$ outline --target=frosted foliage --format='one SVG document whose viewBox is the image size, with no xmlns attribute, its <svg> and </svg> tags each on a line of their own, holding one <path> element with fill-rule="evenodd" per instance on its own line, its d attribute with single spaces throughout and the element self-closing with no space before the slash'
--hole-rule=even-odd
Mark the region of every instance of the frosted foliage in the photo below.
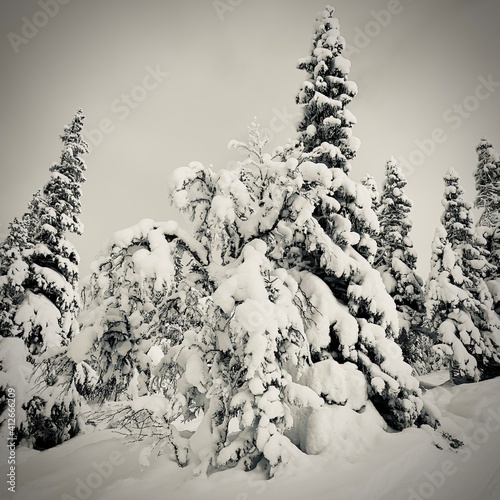
<svg viewBox="0 0 500 500">
<path fill-rule="evenodd" d="M 6 337 L 19 335 L 19 327 L 14 321 L 17 306 L 19 299 L 24 294 L 24 284 L 29 276 L 29 266 L 25 259 L 23 254 L 26 249 L 32 245 L 30 241 L 27 225 L 24 220 L 15 219 L 9 226 L 9 230 L 5 240 L 1 243 L 0 250 L 0 333 L 2 337 Z"/>
<path fill-rule="evenodd" d="M 378 222 L 373 210 L 371 196 L 364 186 L 349 179 L 344 175 L 350 172 L 350 160 L 354 158 L 361 143 L 353 134 L 352 129 L 357 120 L 347 107 L 357 92 L 357 85 L 349 80 L 350 63 L 342 55 L 345 45 L 345 40 L 340 34 L 340 24 L 334 16 L 334 9 L 328 5 L 317 17 L 310 56 L 299 61 L 298 68 L 306 71 L 308 78 L 303 84 L 296 99 L 302 110 L 302 119 L 297 126 L 302 158 L 324 164 L 333 171 L 334 181 L 331 187 L 330 197 L 335 199 L 336 203 L 324 203 L 316 207 L 315 214 L 316 218 L 329 237 L 342 244 L 344 241 L 356 247 L 358 251 L 371 262 L 375 253 L 375 244 L 372 237 L 378 230 Z M 337 217 L 338 212 L 349 222 L 350 227 Z M 357 233 L 355 237 L 346 233 Z"/>
<path fill-rule="evenodd" d="M 305 295 L 312 306 L 311 314 L 306 316 L 309 326 L 306 332 L 311 349 L 315 351 L 319 351 L 326 348 L 330 342 L 330 325 L 338 337 L 339 342 L 343 349 L 343 353 L 347 358 L 351 350 L 353 349 L 358 337 L 358 326 L 356 320 L 350 313 L 347 307 L 334 297 L 330 290 L 324 281 L 311 273 L 306 271 L 297 272 L 292 270 L 292 274 L 296 279 L 301 290 Z"/>
<path fill-rule="evenodd" d="M 380 201 L 379 216 L 380 229 L 379 244 L 376 263 L 380 269 L 389 269 L 394 276 L 398 271 L 406 275 L 409 270 L 415 270 L 416 258 L 409 235 L 412 225 L 409 216 L 412 204 L 403 191 L 407 181 L 393 158 L 386 164 L 386 173 L 384 186 Z M 393 259 L 397 259 L 396 265 L 400 269 L 393 269 Z M 408 276 L 409 280 L 418 281 L 416 277 Z M 401 289 L 405 289 L 407 282 L 401 284 Z"/>
<path fill-rule="evenodd" d="M 93 271 L 84 290 L 86 307 L 80 317 L 81 331 L 70 346 L 69 353 L 75 361 L 90 358 L 100 380 L 93 391 L 93 397 L 98 401 L 128 399 L 134 394 L 143 395 L 148 393 L 152 360 L 149 350 L 161 340 L 156 336 L 159 325 L 158 310 L 162 301 L 176 289 L 176 281 L 180 281 L 181 277 L 177 269 L 185 255 L 204 255 L 204 250 L 173 221 L 157 223 L 150 219 L 144 219 L 134 226 L 117 232 L 102 250 L 101 255 L 91 266 Z"/>
<path fill-rule="evenodd" d="M 32 355 L 36 355 L 54 347 L 61 347 L 65 340 L 62 334 L 59 322 L 60 318 L 60 312 L 54 304 L 44 296 L 35 294 L 28 290 L 22 303 L 16 313 L 14 320 L 23 327 L 22 334 L 24 338 L 29 339 L 33 332 L 43 332 L 38 343 L 27 343 Z"/>
<path fill-rule="evenodd" d="M 79 110 L 61 137 L 63 145 L 60 161 L 51 166 L 51 177 L 41 193 L 37 193 L 29 207 L 30 211 L 22 219 L 28 231 L 30 244 L 23 250 L 23 258 L 29 266 L 29 286 L 32 293 L 48 299 L 57 309 L 57 314 L 51 313 L 52 321 L 46 321 L 48 338 L 59 334 L 63 346 L 77 331 L 76 316 L 79 310 L 78 267 L 79 257 L 74 247 L 66 238 L 66 232 L 81 234 L 82 226 L 79 220 L 81 191 L 80 185 L 85 181 L 84 173 L 86 166 L 80 155 L 88 152 L 88 148 L 81 135 L 83 127 L 83 113 Z M 23 331 L 29 345 L 33 346 L 39 343 L 29 331 L 43 339 L 46 332 L 38 320 L 39 328 L 29 330 L 34 323 L 25 312 L 16 316 L 16 322 Z M 26 310 L 31 307 L 35 298 L 27 296 L 18 308 Z M 41 341 L 46 346 L 54 344 L 53 340 Z M 59 324 L 60 332 L 54 332 L 55 323 Z M 37 351 L 41 353 L 45 348 L 40 346 Z M 33 312 L 39 316 L 44 312 Z M 31 305 L 24 302 L 29 300 Z"/>
<path fill-rule="evenodd" d="M 325 404 L 341 404 L 357 410 L 363 407 L 369 397 L 375 398 L 377 408 L 397 430 L 426 419 L 417 380 L 411 376 L 411 367 L 403 361 L 401 351 L 390 337 L 398 333 L 398 319 L 395 304 L 384 288 L 381 276 L 357 250 L 360 239 L 346 215 L 346 206 L 363 213 L 374 227 L 378 226 L 370 193 L 363 185 L 354 182 L 340 169 L 332 169 L 303 155 L 288 156 L 285 150 L 273 157 L 261 150 L 258 127 L 253 125 L 250 144 L 231 143 L 248 151 L 248 158 L 231 169 L 216 171 L 195 162 L 175 172 L 172 197 L 173 203 L 190 215 L 195 224 L 197 241 L 206 249 L 208 281 L 214 288 L 197 306 L 200 321 L 191 325 L 154 368 L 173 404 L 166 420 L 196 414 L 197 409 L 203 409 L 204 418 L 195 434 L 184 442 L 174 430 L 170 439 L 179 456 L 199 464 L 197 471 L 201 474 L 213 468 L 226 467 L 241 461 L 249 469 L 263 458 L 273 475 L 287 459 L 287 439 L 300 444 L 309 413 Z M 327 231 L 317 219 L 318 207 L 328 207 L 334 221 Z M 240 430 L 229 433 L 229 425 Z"/>
<path fill-rule="evenodd" d="M 381 203 L 381 196 L 378 190 L 377 184 L 375 180 L 372 176 L 367 174 L 361 181 L 362 185 L 366 187 L 370 194 L 372 201 L 372 206 L 373 210 L 377 213 Z"/>
<path fill-rule="evenodd" d="M 275 468 L 286 461 L 281 451 L 284 442 L 283 431 L 292 424 L 288 398 L 296 405 L 306 406 L 312 404 L 313 394 L 293 389 L 292 380 L 297 379 L 309 356 L 302 311 L 294 301 L 298 288 L 297 282 L 283 269 L 276 268 L 266 256 L 268 246 L 261 240 L 255 239 L 244 247 L 238 260 L 217 270 L 220 281 L 211 299 L 220 316 L 218 335 L 207 324 L 197 338 L 205 342 L 196 341 L 194 334 L 186 335 L 179 348 L 167 353 L 166 358 L 178 364 L 181 377 L 176 384 L 188 393 L 195 391 L 207 399 L 208 409 L 201 425 L 189 441 L 191 451 L 200 462 L 199 472 L 203 473 L 209 465 L 220 467 L 235 464 L 242 456 L 247 467 L 251 466 L 252 456 L 266 458 L 272 475 Z M 229 419 L 238 419 L 240 432 L 236 435 L 228 435 Z M 217 364 L 209 362 L 213 357 L 213 347 L 221 352 Z M 193 366 L 207 366 L 209 371 L 194 371 Z M 229 410 L 227 416 L 220 412 L 222 407 Z M 222 380 L 232 380 L 229 386 L 222 384 Z"/>
<path fill-rule="evenodd" d="M 413 328 L 422 324 L 424 308 L 423 280 L 416 274 L 416 254 L 410 234 L 411 226 L 410 213 L 412 204 L 405 194 L 404 189 L 407 182 L 395 160 L 391 158 L 386 164 L 385 181 L 380 199 L 378 213 L 380 225 L 380 234 L 376 236 L 378 247 L 375 263 L 389 293 L 395 302 L 398 313 L 400 326 L 398 342 L 402 349 L 404 358 L 419 373 L 426 373 L 434 366 L 433 353 L 430 339 Z M 366 183 L 376 189 L 368 177 Z"/>
<path fill-rule="evenodd" d="M 493 299 L 485 281 L 494 267 L 489 264 L 487 260 L 490 255 L 481 238 L 475 230 L 471 207 L 463 198 L 463 193 L 457 173 L 451 168 L 445 177 L 445 194 L 443 202 L 444 209 L 442 220 L 462 275 L 463 287 L 469 293 L 473 307 L 470 312 L 473 323 L 480 333 L 484 344 L 484 348 L 479 356 L 478 365 L 483 372 L 483 376 L 487 376 L 489 362 L 497 360 L 500 354 L 500 322 L 498 316 L 493 309 L 494 303 Z"/>
<path fill-rule="evenodd" d="M 474 174 L 476 189 L 476 193 L 475 206 L 483 209 L 479 220 L 478 225 L 492 228 L 496 228 L 499 224 L 500 202 L 500 160 L 497 152 L 489 141 L 482 139 L 476 149 L 478 156 L 478 162 L 476 170 Z"/>
<path fill-rule="evenodd" d="M 498 347 L 493 338 L 493 332 L 479 330 L 477 320 L 481 306 L 467 288 L 460 266 L 460 260 L 455 253 L 442 225 L 436 231 L 432 247 L 431 269 L 426 288 L 426 302 L 427 320 L 432 329 L 438 332 L 439 340 L 444 344 L 443 351 L 447 354 L 452 378 L 457 382 L 469 381 L 478 381 L 481 377 L 483 371 L 491 361 L 499 362 Z"/>
<path fill-rule="evenodd" d="M 298 68 L 308 72 L 308 78 L 302 85 L 296 99 L 303 109 L 303 117 L 297 128 L 304 146 L 304 152 L 308 153 L 325 143 L 335 147 L 335 154 L 324 153 L 320 161 L 324 162 L 330 167 L 338 167 L 347 172 L 350 168 L 349 160 L 354 158 L 359 147 L 359 140 L 352 136 L 352 127 L 356 122 L 356 118 L 346 107 L 357 93 L 357 86 L 348 79 L 351 65 L 342 55 L 345 45 L 345 40 L 340 34 L 340 25 L 338 19 L 334 17 L 334 9 L 329 6 L 318 14 L 310 57 L 299 60 Z"/>
<path fill-rule="evenodd" d="M 15 388 L 15 408 L 18 421 L 23 421 L 26 417 L 22 406 L 29 401 L 29 393 L 30 387 L 29 380 L 32 370 L 32 366 L 27 360 L 28 354 L 26 346 L 22 339 L 17 337 L 0 337 L 0 402 L 4 403 L 7 398 L 7 390 L 10 388 Z M 1 404 L 2 410 L 0 413 L 0 435 L 6 439 L 9 437 L 6 423 L 8 419 L 8 409 L 7 405 Z"/>
<path fill-rule="evenodd" d="M 487 257 L 488 261 L 491 266 L 487 272 L 487 277 L 490 281 L 498 279 L 500 275 L 500 222 L 499 218 L 500 208 L 500 164 L 499 155 L 490 142 L 483 138 L 476 149 L 478 156 L 478 162 L 476 170 L 474 174 L 475 179 L 476 191 L 475 206 L 481 210 L 478 222 L 478 231 L 481 235 L 485 248 L 489 254 Z M 494 304 L 498 311 L 498 299 Z"/>
</svg>

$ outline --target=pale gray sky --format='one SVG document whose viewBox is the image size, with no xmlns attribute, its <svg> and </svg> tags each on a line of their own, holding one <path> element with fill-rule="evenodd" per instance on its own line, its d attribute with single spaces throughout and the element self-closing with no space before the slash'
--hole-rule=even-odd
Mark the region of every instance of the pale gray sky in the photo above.
<svg viewBox="0 0 500 500">
<path fill-rule="evenodd" d="M 272 136 L 272 147 L 294 136 L 295 95 L 306 75 L 295 69 L 297 58 L 308 55 L 315 16 L 327 3 L 322 0 L 85 0 L 15 0 L 0 0 L 0 64 L 2 79 L 0 98 L 0 213 L 1 233 L 13 218 L 23 213 L 33 193 L 48 180 L 50 165 L 60 157 L 59 133 L 79 106 L 85 111 L 87 132 L 100 126 L 107 132 L 86 158 L 88 180 L 83 186 L 84 236 L 72 238 L 82 258 L 81 275 L 87 274 L 91 260 L 114 231 L 127 227 L 144 218 L 182 220 L 168 202 L 168 185 L 173 169 L 195 159 L 222 168 L 239 157 L 225 148 L 230 138 L 245 139 L 247 125 L 255 115 Z M 368 171 L 381 183 L 386 160 L 392 155 L 414 161 L 412 168 L 405 167 L 409 183 L 406 194 L 414 201 L 412 234 L 419 257 L 419 269 L 425 280 L 429 265 L 431 238 L 441 215 L 442 174 L 452 165 L 460 174 L 469 200 L 474 199 L 473 171 L 476 165 L 475 146 L 484 135 L 500 149 L 500 59 L 499 1 L 495 0 L 338 0 L 333 3 L 346 40 L 351 47 L 352 77 L 360 89 L 350 108 L 359 120 L 354 132 L 363 142 L 358 157 L 353 163 L 352 177 L 359 179 Z M 416 140 L 423 141 L 431 154 L 416 153 Z M 478 84 L 480 99 L 474 97 Z M 378 12 L 390 10 L 390 17 Z M 480 77 L 491 83 L 480 84 Z"/>
</svg>

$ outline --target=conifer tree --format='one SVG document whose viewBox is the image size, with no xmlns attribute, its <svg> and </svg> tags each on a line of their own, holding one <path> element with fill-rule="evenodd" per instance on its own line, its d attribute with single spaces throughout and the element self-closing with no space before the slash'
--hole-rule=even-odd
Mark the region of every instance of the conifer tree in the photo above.
<svg viewBox="0 0 500 500">
<path fill-rule="evenodd" d="M 490 142 L 483 138 L 480 142 L 476 149 L 478 156 L 478 164 L 474 175 L 475 179 L 476 190 L 475 207 L 482 209 L 477 225 L 478 231 L 486 240 L 486 248 L 489 253 L 488 257 L 488 261 L 491 265 L 488 275 L 489 285 L 491 289 L 495 294 L 497 303 L 500 303 L 500 284 L 497 283 L 500 276 L 500 157 Z"/>
<path fill-rule="evenodd" d="M 6 432 L 4 423 L 7 419 L 7 398 L 9 387 L 16 390 L 16 410 L 19 415 L 22 411 L 22 404 L 27 403 L 26 394 L 28 387 L 27 380 L 31 372 L 31 366 L 26 360 L 28 354 L 24 342 L 19 336 L 19 330 L 13 319 L 18 304 L 24 293 L 24 283 L 28 275 L 28 266 L 23 257 L 23 252 L 30 244 L 28 232 L 23 220 L 15 219 L 9 226 L 9 231 L 7 236 L 0 246 L 0 427 L 2 434 Z"/>
<path fill-rule="evenodd" d="M 339 168 L 348 173 L 350 169 L 349 160 L 355 157 L 360 141 L 352 135 L 352 127 L 356 122 L 356 118 L 346 107 L 358 93 L 357 85 L 349 79 L 351 63 L 341 55 L 345 47 L 345 40 L 340 34 L 340 23 L 334 16 L 335 9 L 328 5 L 317 17 L 310 56 L 299 60 L 298 68 L 306 71 L 309 77 L 303 84 L 296 100 L 298 104 L 302 105 L 303 117 L 297 128 L 306 154 L 316 150 L 319 155 L 318 161 L 330 167 Z M 316 148 L 323 146 L 321 150 Z"/>
<path fill-rule="evenodd" d="M 475 149 L 478 155 L 478 164 L 474 174 L 476 189 L 475 207 L 484 209 L 478 221 L 478 226 L 493 228 L 497 228 L 500 222 L 500 157 L 490 142 L 483 138 Z"/>
<path fill-rule="evenodd" d="M 375 243 L 372 237 L 378 232 L 378 223 L 373 211 L 367 210 L 371 205 L 371 195 L 363 185 L 351 182 L 348 190 L 344 179 L 351 169 L 350 160 L 354 158 L 361 142 L 352 135 L 352 129 L 357 120 L 347 107 L 357 93 L 357 85 L 349 79 L 349 75 L 351 63 L 341 55 L 345 47 L 345 40 L 340 33 L 340 23 L 334 16 L 334 8 L 328 5 L 317 17 L 310 56 L 299 60 L 298 68 L 306 71 L 308 78 L 302 85 L 296 100 L 301 107 L 303 116 L 297 127 L 303 157 L 315 162 L 321 163 L 332 169 L 333 180 L 330 196 L 336 200 L 335 205 L 320 203 L 315 208 L 315 217 L 331 238 L 341 238 L 347 229 L 345 224 L 352 226 L 353 232 L 359 235 L 358 240 L 352 244 L 361 255 L 372 261 L 375 253 Z M 338 226 L 341 219 L 344 226 Z"/>
<path fill-rule="evenodd" d="M 257 125 L 252 125 L 250 144 L 232 143 L 249 151 L 249 158 L 232 170 L 215 171 L 196 162 L 175 171 L 173 199 L 178 208 L 188 213 L 196 226 L 195 239 L 206 249 L 208 278 L 214 289 L 199 300 L 196 307 L 201 318 L 165 356 L 167 378 L 177 389 L 169 421 L 181 415 L 192 415 L 197 408 L 204 411 L 204 420 L 191 439 L 182 438 L 171 425 L 169 433 L 179 461 L 183 463 L 193 455 L 201 461 L 199 471 L 230 466 L 242 460 L 248 469 L 263 459 L 272 475 L 290 453 L 288 435 L 293 434 L 294 413 L 302 409 L 318 411 L 324 402 L 359 409 L 370 400 L 392 427 L 399 429 L 427 420 L 417 380 L 411 376 L 412 368 L 403 361 L 401 350 L 390 337 L 397 332 L 397 315 L 393 301 L 385 291 L 379 274 L 352 246 L 360 240 L 345 217 L 337 215 L 337 232 L 332 238 L 315 219 L 315 210 L 318 205 L 338 207 L 338 202 L 331 195 L 335 182 L 345 192 L 356 193 L 356 184 L 340 169 L 332 169 L 303 157 L 274 160 L 263 151 Z M 228 436 L 228 425 L 232 418 L 238 418 L 240 431 L 236 435 Z M 367 200 L 366 211 L 371 211 L 371 199 Z M 343 380 L 343 390 L 339 391 L 338 380 Z"/>
<path fill-rule="evenodd" d="M 98 380 L 89 398 L 98 403 L 116 400 L 130 400 L 150 393 L 151 373 L 153 361 L 148 351 L 155 345 L 166 351 L 169 347 L 168 339 L 173 335 L 168 326 L 174 323 L 165 316 L 165 301 L 179 299 L 178 283 L 186 284 L 195 272 L 191 260 L 198 258 L 188 245 L 189 238 L 174 221 L 157 223 L 149 219 L 144 219 L 134 226 L 117 232 L 92 266 L 93 271 L 85 290 L 87 304 L 80 317 L 81 331 L 70 348 L 70 352 L 79 350 L 77 344 L 92 346 L 80 355 L 80 359 L 86 359 L 96 372 Z M 175 322 L 180 324 L 183 313 L 178 309 L 176 313 Z"/>
<path fill-rule="evenodd" d="M 13 320 L 13 315 L 16 309 L 16 305 L 24 292 L 23 284 L 27 277 L 28 273 L 28 267 L 23 255 L 23 251 L 30 246 L 30 237 L 25 223 L 16 217 L 9 226 L 9 232 L 6 238 L 2 243 L 0 249 L 0 331 L 2 337 L 16 336 L 16 326 Z"/>
<path fill-rule="evenodd" d="M 65 348 L 78 329 L 76 318 L 79 308 L 78 275 L 78 255 L 75 248 L 66 238 L 66 232 L 81 234 L 83 227 L 79 219 L 81 190 L 80 185 L 84 180 L 85 163 L 79 156 L 89 151 L 81 135 L 84 114 L 79 110 L 61 137 L 63 145 L 60 161 L 50 168 L 51 176 L 41 193 L 35 195 L 23 220 L 31 242 L 23 249 L 22 256 L 28 270 L 23 277 L 23 289 L 13 314 L 14 330 L 24 340 L 28 353 L 27 359 L 33 366 L 32 382 L 33 386 L 31 399 L 24 407 L 25 414 L 19 415 L 19 435 L 35 448 L 42 449 L 55 445 L 76 434 L 80 426 L 78 415 L 81 398 L 76 388 L 80 368 L 65 358 Z"/>
<path fill-rule="evenodd" d="M 380 208 L 378 214 L 380 226 L 380 232 L 378 238 L 378 249 L 375 264 L 382 277 L 387 290 L 395 302 L 398 313 L 400 330 L 397 340 L 402 349 L 405 360 L 413 366 L 418 373 L 424 373 L 430 370 L 433 361 L 432 340 L 414 328 L 421 326 L 423 320 L 424 306 L 423 282 L 416 272 L 417 257 L 410 235 L 412 224 L 410 218 L 412 203 L 403 192 L 407 182 L 393 157 L 386 164 L 385 180 L 380 201 Z"/>
<path fill-rule="evenodd" d="M 489 268 L 486 258 L 486 253 L 475 231 L 470 205 L 464 198 L 458 175 L 452 168 L 444 176 L 445 190 L 443 202 L 444 210 L 441 220 L 443 228 L 439 235 L 441 245 L 436 245 L 434 270 L 431 274 L 427 288 L 427 315 L 432 327 L 442 334 L 444 342 L 452 348 L 447 353 L 452 356 L 450 366 L 452 378 L 456 381 L 476 381 L 480 378 L 488 378 L 490 370 L 499 362 L 500 328 L 498 318 L 493 309 L 493 300 L 484 280 Z M 453 288 L 456 297 L 446 290 L 450 283 Z M 450 304 L 444 306 L 439 303 Z"/>
<path fill-rule="evenodd" d="M 483 336 L 487 351 L 493 354 L 480 359 L 478 365 L 483 372 L 488 371 L 488 366 L 499 353 L 500 341 L 500 321 L 493 309 L 493 299 L 484 279 L 489 275 L 492 267 L 487 260 L 488 253 L 475 230 L 471 204 L 463 199 L 463 190 L 459 183 L 459 177 L 454 170 L 450 169 L 445 177 L 445 196 L 443 202 L 444 208 L 442 223 L 446 231 L 451 245 L 457 257 L 457 263 L 461 267 L 465 280 L 464 286 L 470 293 L 472 298 L 476 305 L 472 315 L 474 323 Z"/>
<path fill-rule="evenodd" d="M 455 383 L 474 382 L 480 380 L 481 374 L 478 364 L 477 358 L 485 353 L 486 349 L 480 333 L 472 321 L 471 312 L 475 306 L 471 296 L 464 288 L 464 277 L 444 228 L 440 224 L 436 231 L 432 246 L 431 267 L 429 276 L 426 286 L 426 314 L 429 327 L 435 330 L 438 335 L 439 346 L 447 357 L 451 378 Z"/>
</svg>

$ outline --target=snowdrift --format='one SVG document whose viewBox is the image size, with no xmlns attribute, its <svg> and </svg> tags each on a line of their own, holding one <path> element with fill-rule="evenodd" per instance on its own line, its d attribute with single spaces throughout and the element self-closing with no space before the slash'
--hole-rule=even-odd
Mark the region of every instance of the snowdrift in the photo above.
<svg viewBox="0 0 500 500">
<path fill-rule="evenodd" d="M 427 426 L 407 429 L 399 433 L 386 432 L 381 418 L 368 405 L 363 413 L 355 413 L 346 408 L 335 406 L 326 407 L 315 423 L 317 432 L 307 446 L 323 449 L 318 455 L 305 455 L 297 449 L 288 450 L 293 456 L 284 472 L 270 480 L 265 480 L 265 473 L 258 467 L 251 472 L 235 469 L 215 473 L 207 477 L 193 477 L 194 463 L 180 469 L 167 451 L 158 457 L 153 451 L 149 458 L 150 466 L 145 466 L 144 453 L 148 442 L 134 442 L 110 429 L 79 436 L 50 450 L 38 452 L 22 447 L 17 450 L 17 500 L 61 500 L 82 499 L 123 500 L 143 498 L 243 500 L 286 498 L 290 500 L 306 498 L 325 499 L 444 499 L 500 499 L 500 378 L 484 382 L 454 386 L 448 382 L 427 391 L 424 396 L 425 400 L 436 405 L 442 412 L 442 431 L 447 432 L 464 443 L 459 449 L 450 448 L 438 433 Z M 442 381 L 442 372 L 425 377 L 423 384 L 428 387 Z M 6 466 L 0 471 L 5 478 Z"/>
</svg>

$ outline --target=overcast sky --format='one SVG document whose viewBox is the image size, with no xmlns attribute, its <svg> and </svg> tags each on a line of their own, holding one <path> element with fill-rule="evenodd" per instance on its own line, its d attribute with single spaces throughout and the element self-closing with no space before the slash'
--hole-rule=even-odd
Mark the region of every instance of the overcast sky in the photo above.
<svg viewBox="0 0 500 500">
<path fill-rule="evenodd" d="M 168 187 L 173 169 L 195 159 L 222 169 L 240 157 L 226 148 L 229 139 L 246 139 L 247 126 L 254 116 L 269 133 L 272 147 L 294 137 L 295 96 L 306 75 L 295 68 L 297 59 L 309 54 L 315 14 L 325 6 L 324 0 L 87 0 L 45 1 L 50 15 L 43 12 L 43 0 L 1 0 L 0 5 L 0 64 L 2 85 L 0 95 L 0 232 L 5 232 L 9 221 L 23 213 L 34 192 L 48 181 L 50 165 L 60 158 L 60 134 L 79 106 L 84 109 L 92 152 L 85 158 L 88 168 L 83 198 L 84 236 L 72 238 L 82 258 L 81 276 L 88 274 L 90 262 L 111 234 L 144 218 L 183 220 L 169 204 Z M 348 45 L 352 64 L 351 79 L 358 83 L 359 93 L 349 107 L 359 120 L 353 131 L 362 144 L 351 174 L 357 180 L 370 172 L 381 185 L 385 163 L 391 155 L 409 163 L 403 166 L 408 179 L 407 194 L 414 201 L 412 237 L 419 255 L 419 270 L 425 280 L 429 267 L 431 238 L 442 211 L 443 173 L 452 166 L 460 173 L 468 200 L 474 200 L 473 172 L 477 164 L 475 146 L 484 135 L 500 150 L 500 31 L 498 27 L 500 4 L 497 0 L 338 0 L 333 3 Z M 419 140 L 427 153 L 417 153 Z M 95 130 L 102 127 L 102 138 Z"/>
</svg>

